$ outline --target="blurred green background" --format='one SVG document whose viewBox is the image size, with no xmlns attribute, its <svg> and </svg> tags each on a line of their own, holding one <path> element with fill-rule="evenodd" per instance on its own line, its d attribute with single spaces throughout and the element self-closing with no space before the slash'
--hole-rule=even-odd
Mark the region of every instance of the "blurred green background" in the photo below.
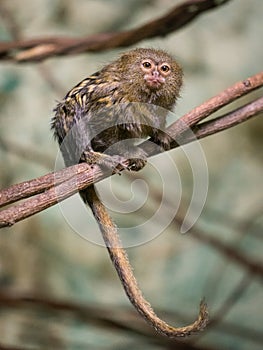
<svg viewBox="0 0 263 350">
<path fill-rule="evenodd" d="M 58 205 L 15 225 L 11 228 L 1 230 L 0 247 L 0 343 L 24 349 L 144 349 L 262 349 L 263 333 L 262 246 L 263 241 L 262 192 L 262 114 L 246 123 L 200 141 L 208 167 L 209 185 L 205 206 L 192 232 L 183 235 L 171 224 L 163 233 L 146 244 L 127 250 L 135 273 L 146 297 L 161 316 L 173 324 L 182 325 L 192 321 L 196 316 L 200 299 L 205 296 L 209 306 L 212 321 L 210 327 L 198 336 L 176 344 L 159 337 L 137 316 L 125 295 L 105 249 L 84 239 L 68 224 L 63 211 Z M 40 63 L 17 64 L 2 61 L 0 68 L 0 151 L 1 167 L 0 178 L 1 188 L 54 171 L 58 150 L 50 129 L 50 120 L 55 103 L 75 84 L 113 59 L 125 49 L 97 53 L 52 58 Z M 263 61 L 262 32 L 263 0 L 232 0 L 226 5 L 205 13 L 193 22 L 167 37 L 140 42 L 135 46 L 165 49 L 175 56 L 184 68 L 184 87 L 174 115 L 170 118 L 170 122 L 236 82 L 259 72 Z M 33 0 L 0 0 L 0 40 L 7 41 L 17 38 L 27 38 L 53 36 L 84 36 L 100 32 L 117 31 L 133 28 L 165 13 L 182 1 L 168 0 Z M 159 195 L 162 184 L 159 178 L 155 181 L 152 168 L 148 166 L 138 176 L 149 183 L 149 205 L 128 216 L 112 213 L 118 225 L 133 225 L 151 213 L 154 198 Z M 193 176 L 189 162 L 183 150 L 177 149 L 169 153 L 176 163 L 182 186 L 181 206 L 187 208 L 193 192 Z M 58 310 L 44 302 L 43 305 L 21 302 L 21 295 L 39 296 L 46 300 L 63 300 L 75 304 L 72 311 Z M 111 178 L 111 185 L 121 199 L 131 195 L 131 175 Z M 80 225 L 97 235 L 101 235 L 90 214 Z M 3 296 L 10 293 L 15 297 L 16 303 L 8 305 Z M 162 155 L 155 158 L 156 165 L 164 168 L 166 164 Z M 167 168 L 165 173 L 173 185 L 174 171 Z M 140 237 L 146 234 L 138 228 L 133 232 Z M 235 251 L 245 259 L 241 262 L 236 260 Z M 218 240 L 222 245 L 215 245 L 208 237 Z M 263 95 L 259 89 L 253 96 Z M 230 253 L 222 244 L 232 248 Z M 76 197 L 70 201 L 81 201 Z M 171 194 L 169 201 L 174 202 Z"/>
</svg>

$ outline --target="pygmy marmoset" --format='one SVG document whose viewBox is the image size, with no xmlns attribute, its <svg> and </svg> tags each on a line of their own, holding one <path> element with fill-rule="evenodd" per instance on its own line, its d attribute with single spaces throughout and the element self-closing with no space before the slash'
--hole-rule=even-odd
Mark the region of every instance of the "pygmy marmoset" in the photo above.
<svg viewBox="0 0 263 350">
<path fill-rule="evenodd" d="M 55 137 L 59 142 L 64 160 L 67 166 L 81 162 L 86 162 L 92 165 L 98 164 L 107 168 L 116 168 L 122 165 L 123 159 L 129 159 L 128 169 L 138 171 L 146 164 L 146 155 L 142 149 L 134 145 L 134 139 L 151 137 L 153 141 L 165 149 L 169 149 L 170 137 L 163 131 L 168 111 L 172 109 L 178 97 L 182 82 L 182 70 L 179 64 L 169 55 L 161 50 L 139 48 L 126 52 L 115 61 L 107 65 L 99 71 L 85 79 L 68 92 L 63 101 L 59 103 L 55 109 L 55 115 L 51 122 Z M 150 305 L 144 298 L 134 276 L 125 251 L 122 247 L 116 227 L 92 185 L 80 192 L 82 198 L 90 207 L 98 223 L 111 258 L 128 297 L 139 313 L 159 332 L 170 337 L 184 336 L 202 330 L 206 325 L 208 320 L 206 305 L 202 302 L 198 319 L 191 325 L 179 328 L 172 327 L 163 321 L 155 314 Z"/>
</svg>

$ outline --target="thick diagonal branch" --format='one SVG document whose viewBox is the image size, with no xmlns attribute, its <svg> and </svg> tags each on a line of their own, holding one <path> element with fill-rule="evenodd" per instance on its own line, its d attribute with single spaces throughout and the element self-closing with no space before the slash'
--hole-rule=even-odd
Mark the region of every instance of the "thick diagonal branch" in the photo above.
<svg viewBox="0 0 263 350">
<path fill-rule="evenodd" d="M 31 197 L 31 198 L 1 211 L 0 212 L 0 227 L 10 226 L 47 208 L 52 206 L 94 183 L 98 182 L 111 174 L 104 174 L 99 166 L 95 166 L 92 168 L 87 164 L 82 163 L 29 181 L 19 184 L 14 185 L 0 192 L 0 207 L 13 203 L 19 200 Z M 239 124 L 263 112 L 263 97 L 255 100 L 235 110 L 203 123 L 198 123 L 220 108 L 245 95 L 254 90 L 263 86 L 263 71 L 254 76 L 235 84 L 191 111 L 167 128 L 167 132 L 174 137 L 175 141 L 172 145 L 172 148 L 197 140 L 216 133 Z M 141 145 L 150 156 L 160 152 L 159 148 L 152 143 L 148 143 Z"/>
</svg>

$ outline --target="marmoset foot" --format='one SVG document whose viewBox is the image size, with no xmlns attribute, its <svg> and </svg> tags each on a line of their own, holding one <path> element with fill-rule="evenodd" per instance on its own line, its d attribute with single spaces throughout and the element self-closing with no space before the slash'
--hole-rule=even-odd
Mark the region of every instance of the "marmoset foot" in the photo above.
<svg viewBox="0 0 263 350">
<path fill-rule="evenodd" d="M 129 163 L 127 169 L 133 171 L 138 171 L 140 170 L 146 165 L 147 161 L 147 156 L 146 152 L 142 149 L 138 147 L 135 147 L 134 149 L 127 151 L 129 152 L 124 153 L 124 157 L 128 159 Z"/>
<path fill-rule="evenodd" d="M 171 144 L 174 141 L 172 137 L 163 131 L 159 131 L 156 135 L 153 136 L 154 142 L 161 147 L 163 151 L 165 151 L 170 150 Z"/>
<path fill-rule="evenodd" d="M 129 165 L 125 164 L 126 158 L 122 156 L 116 155 L 108 155 L 103 153 L 91 151 L 85 151 L 83 154 L 81 159 L 86 162 L 92 167 L 96 164 L 98 165 L 105 170 L 110 170 L 113 174 L 113 172 L 117 172 L 117 173 L 122 170 L 130 168 L 129 167 Z"/>
</svg>

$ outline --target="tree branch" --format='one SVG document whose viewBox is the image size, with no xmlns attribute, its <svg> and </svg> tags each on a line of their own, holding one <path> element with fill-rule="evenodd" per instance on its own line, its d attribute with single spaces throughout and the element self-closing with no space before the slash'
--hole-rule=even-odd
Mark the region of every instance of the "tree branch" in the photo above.
<svg viewBox="0 0 263 350">
<path fill-rule="evenodd" d="M 246 95 L 251 92 L 261 87 L 262 87 L 263 76 L 263 72 L 259 73 L 242 81 L 241 81 L 226 89 L 217 95 L 213 97 L 201 105 L 195 108 L 170 126 L 168 130 L 176 139 L 185 131 L 202 120 L 206 118 L 223 107 L 227 105 L 241 97 Z M 233 118 L 234 116 L 230 118 L 224 118 L 224 123 L 231 120 L 238 123 L 238 118 Z M 241 120 L 242 123 L 245 120 Z M 226 127 L 234 126 L 230 125 Z"/>
<path fill-rule="evenodd" d="M 56 172 L 50 173 L 35 179 L 14 185 L 0 192 L 0 207 L 10 204 L 25 198 L 32 197 L 25 201 L 0 211 L 0 228 L 12 225 L 49 207 L 54 205 L 81 190 L 113 174 L 103 172 L 99 166 L 95 165 L 91 168 L 88 164 L 81 163 Z M 172 148 L 203 138 L 239 124 L 263 112 L 263 97 L 257 99 L 245 105 L 223 115 L 203 123 L 199 122 L 224 106 L 241 97 L 263 86 L 263 71 L 241 82 L 235 84 L 191 111 L 167 128 L 167 132 L 174 138 Z M 141 146 L 149 156 L 160 153 L 160 149 L 152 143 L 144 142 Z M 188 131 L 191 126 L 191 132 Z"/>
<path fill-rule="evenodd" d="M 246 121 L 252 117 L 254 117 L 263 112 L 263 96 L 231 112 L 218 117 L 209 121 L 193 126 L 193 134 L 183 136 L 181 145 L 199 139 L 209 136 L 237 125 Z"/>
<path fill-rule="evenodd" d="M 218 252 L 228 258 L 231 262 L 235 263 L 240 266 L 245 270 L 247 270 L 250 274 L 250 278 L 252 275 L 259 277 L 259 280 L 262 281 L 263 273 L 263 264 L 258 260 L 252 259 L 251 257 L 247 256 L 238 250 L 237 248 L 225 243 L 224 243 L 217 238 L 207 234 L 202 230 L 195 228 L 191 227 L 189 231 L 192 233 L 192 237 L 210 246 Z M 181 227 L 185 219 L 184 216 L 177 215 L 172 222 L 172 226 L 173 225 Z"/>
<path fill-rule="evenodd" d="M 64 55 L 69 55 L 86 52 L 96 52 L 119 47 L 126 47 L 137 43 L 145 39 L 149 39 L 154 37 L 165 36 L 179 29 L 193 20 L 198 16 L 204 12 L 225 4 L 231 0 L 189 0 L 173 8 L 170 12 L 163 16 L 149 22 L 137 28 L 127 31 L 111 33 L 101 33 L 82 38 L 54 37 L 23 40 L 18 40 L 11 42 L 0 42 L 0 59 L 5 60 L 12 60 L 19 62 L 39 61 L 53 56 Z"/>
</svg>

